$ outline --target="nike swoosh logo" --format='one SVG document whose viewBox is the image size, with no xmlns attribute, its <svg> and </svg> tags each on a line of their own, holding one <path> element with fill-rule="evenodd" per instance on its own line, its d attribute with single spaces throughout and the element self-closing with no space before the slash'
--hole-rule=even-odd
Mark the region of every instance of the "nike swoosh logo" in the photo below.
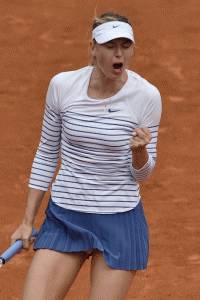
<svg viewBox="0 0 200 300">
<path fill-rule="evenodd" d="M 120 26 L 121 25 L 114 26 L 113 24 L 113 28 L 116 28 Z"/>
<path fill-rule="evenodd" d="M 119 110 L 114 110 L 108 109 L 108 111 L 109 113 L 121 111 Z"/>
</svg>

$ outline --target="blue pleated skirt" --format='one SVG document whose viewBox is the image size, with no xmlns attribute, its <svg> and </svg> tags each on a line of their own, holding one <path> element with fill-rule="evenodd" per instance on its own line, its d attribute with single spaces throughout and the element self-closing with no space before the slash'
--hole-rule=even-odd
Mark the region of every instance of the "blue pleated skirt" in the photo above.
<svg viewBox="0 0 200 300">
<path fill-rule="evenodd" d="M 48 206 L 46 210 L 46 218 L 43 223 L 39 232 L 34 246 L 34 250 L 41 249 L 50 249 L 62 252 L 78 252 L 87 251 L 93 249 L 98 249 L 103 252 L 103 255 L 107 264 L 115 269 L 126 270 L 139 270 L 146 269 L 147 265 L 149 250 L 149 244 L 148 229 L 141 201 L 139 203 L 135 208 L 127 212 L 112 214 L 102 214 L 84 213 L 71 210 L 67 210 L 54 203 L 50 197 Z"/>
</svg>

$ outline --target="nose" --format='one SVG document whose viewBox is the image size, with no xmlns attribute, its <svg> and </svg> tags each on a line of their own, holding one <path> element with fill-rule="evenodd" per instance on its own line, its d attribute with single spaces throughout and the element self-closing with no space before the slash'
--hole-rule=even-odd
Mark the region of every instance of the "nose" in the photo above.
<svg viewBox="0 0 200 300">
<path fill-rule="evenodd" d="M 122 50 L 120 45 L 117 45 L 116 50 L 116 57 L 121 57 L 122 55 Z"/>
</svg>

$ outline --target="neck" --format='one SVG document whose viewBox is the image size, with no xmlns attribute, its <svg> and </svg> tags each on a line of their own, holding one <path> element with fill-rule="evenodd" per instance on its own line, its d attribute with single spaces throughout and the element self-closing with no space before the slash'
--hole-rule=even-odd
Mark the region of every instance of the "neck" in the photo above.
<svg viewBox="0 0 200 300">
<path fill-rule="evenodd" d="M 111 97 L 117 93 L 119 92 L 119 91 L 123 86 L 126 82 L 128 77 L 127 72 L 124 72 L 120 78 L 115 80 L 105 76 L 105 74 L 100 70 L 98 66 L 95 66 L 92 73 L 89 86 L 94 92 L 94 90 L 99 91 L 101 98 L 106 98 Z"/>
</svg>

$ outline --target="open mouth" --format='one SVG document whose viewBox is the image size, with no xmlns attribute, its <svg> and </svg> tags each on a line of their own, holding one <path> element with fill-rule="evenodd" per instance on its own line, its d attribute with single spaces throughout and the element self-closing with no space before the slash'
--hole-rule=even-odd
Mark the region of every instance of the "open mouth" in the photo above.
<svg viewBox="0 0 200 300">
<path fill-rule="evenodd" d="M 122 63 L 115 63 L 114 62 L 113 67 L 116 71 L 120 71 L 123 65 Z"/>
</svg>

